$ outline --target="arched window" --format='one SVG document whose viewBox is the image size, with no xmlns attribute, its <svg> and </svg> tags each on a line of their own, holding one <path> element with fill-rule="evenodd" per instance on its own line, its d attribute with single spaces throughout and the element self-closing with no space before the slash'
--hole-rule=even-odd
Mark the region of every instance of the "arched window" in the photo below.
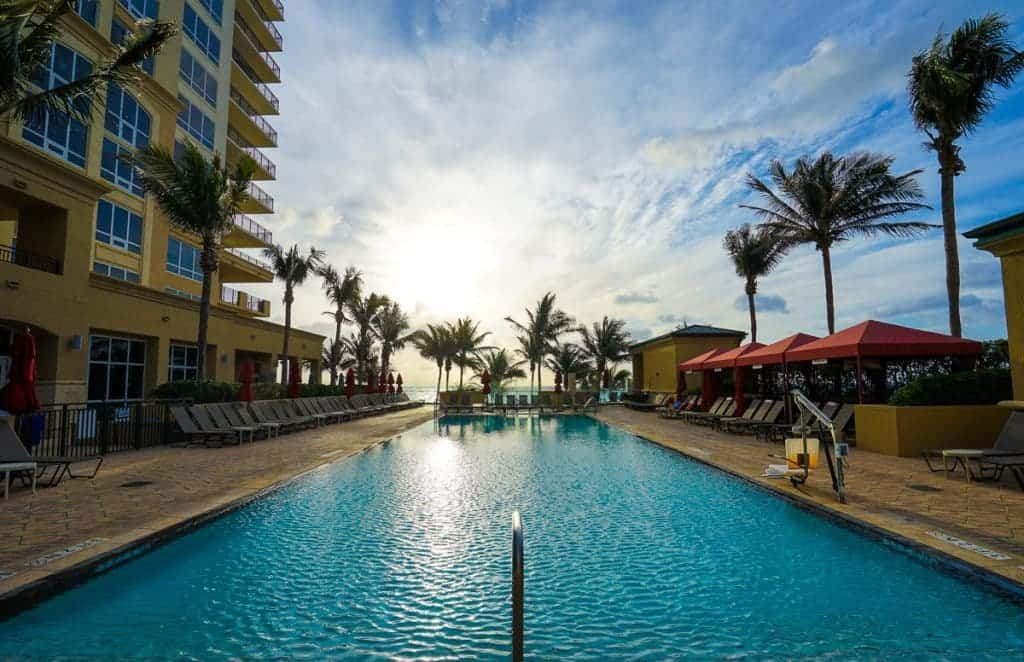
<svg viewBox="0 0 1024 662">
<path fill-rule="evenodd" d="M 26 119 L 22 135 L 25 140 L 80 167 L 85 167 L 87 154 L 88 128 L 81 122 L 62 112 L 47 110 L 35 113 Z M 92 63 L 81 54 L 62 44 L 54 43 L 51 48 L 50 58 L 47 64 L 38 68 L 31 80 L 42 89 L 48 90 L 84 77 L 92 72 Z M 89 101 L 85 97 L 79 102 L 82 113 L 89 113 Z"/>
<path fill-rule="evenodd" d="M 103 152 L 101 164 L 101 173 L 104 179 L 136 195 L 142 196 L 143 192 L 135 171 L 131 165 L 117 156 L 122 153 L 131 153 L 136 149 L 148 146 L 150 138 L 151 124 L 151 117 L 135 99 L 118 85 L 111 83 L 108 87 L 107 104 L 104 123 L 106 131 L 103 143 Z"/>
</svg>

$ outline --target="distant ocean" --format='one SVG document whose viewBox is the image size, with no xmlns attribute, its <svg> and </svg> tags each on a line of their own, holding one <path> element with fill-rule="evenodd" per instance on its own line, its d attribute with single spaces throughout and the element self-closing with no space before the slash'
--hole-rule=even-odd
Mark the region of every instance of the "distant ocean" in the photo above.
<svg viewBox="0 0 1024 662">
<path fill-rule="evenodd" d="M 417 400 L 430 403 L 434 403 L 436 392 L 436 387 L 408 386 L 403 389 L 412 400 Z M 534 393 L 527 388 L 510 388 L 503 391 L 503 395 L 528 395 Z M 552 392 L 554 388 L 549 387 L 542 389 L 546 392 Z M 607 397 L 603 392 L 602 399 Z M 454 390 L 456 385 L 451 385 Z"/>
</svg>

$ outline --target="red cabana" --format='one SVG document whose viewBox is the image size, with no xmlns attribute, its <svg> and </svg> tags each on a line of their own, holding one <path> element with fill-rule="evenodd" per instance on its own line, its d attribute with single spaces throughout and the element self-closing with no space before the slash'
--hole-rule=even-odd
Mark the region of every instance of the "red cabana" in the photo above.
<svg viewBox="0 0 1024 662">
<path fill-rule="evenodd" d="M 347 398 L 351 398 L 355 392 L 355 375 L 354 370 L 350 368 L 347 372 L 345 378 L 345 385 L 344 392 Z"/>
<path fill-rule="evenodd" d="M 9 382 L 3 390 L 3 408 L 13 414 L 21 414 L 34 412 L 39 409 L 40 405 L 35 389 L 37 362 L 37 345 L 34 337 L 28 329 L 23 333 L 15 335 L 11 347 L 11 366 L 9 378 Z"/>
<path fill-rule="evenodd" d="M 250 402 L 254 399 L 253 385 L 254 379 L 254 365 L 252 360 L 246 360 L 241 364 L 239 379 L 241 386 L 237 397 L 239 401 Z"/>
<path fill-rule="evenodd" d="M 685 381 L 685 377 L 682 374 L 697 371 L 702 371 L 705 363 L 711 359 L 727 351 L 729 351 L 721 348 L 715 348 L 690 359 L 679 364 L 677 369 L 680 374 L 677 377 L 677 384 L 681 381 Z M 707 369 L 703 374 L 701 401 L 701 408 L 705 411 L 709 409 L 713 401 L 714 395 L 714 385 L 713 372 Z"/>
<path fill-rule="evenodd" d="M 819 337 L 803 333 L 796 333 L 766 346 L 746 353 L 736 359 L 736 366 L 754 369 L 759 369 L 767 365 L 778 365 L 782 366 L 783 390 L 787 420 L 792 421 L 791 400 L 788 396 L 789 386 L 788 353 L 797 348 L 819 339 Z"/>
<path fill-rule="evenodd" d="M 396 381 L 397 386 L 396 391 L 398 393 L 403 393 L 403 379 L 400 373 L 398 373 Z"/>
<path fill-rule="evenodd" d="M 745 394 L 746 378 L 750 368 L 737 366 L 737 360 L 743 356 L 764 347 L 762 343 L 752 342 L 721 353 L 705 361 L 703 365 L 704 372 L 731 369 L 733 373 L 734 389 L 734 400 L 736 404 L 736 415 L 741 415 L 746 408 Z"/>
<path fill-rule="evenodd" d="M 290 363 L 290 367 L 289 382 L 287 392 L 288 398 L 297 398 L 301 397 L 301 371 L 300 362 L 294 358 Z"/>
<path fill-rule="evenodd" d="M 786 353 L 787 362 L 809 361 L 813 362 L 834 359 L 856 359 L 858 401 L 862 403 L 862 359 L 867 358 L 902 358 L 907 359 L 952 356 L 976 356 L 982 353 L 983 347 L 979 342 L 873 320 L 868 320 L 815 341 L 807 343 Z"/>
<path fill-rule="evenodd" d="M 395 394 L 395 388 L 394 386 L 395 382 L 394 375 L 389 372 L 387 379 L 387 385 L 388 383 L 387 390 L 388 394 Z"/>
</svg>

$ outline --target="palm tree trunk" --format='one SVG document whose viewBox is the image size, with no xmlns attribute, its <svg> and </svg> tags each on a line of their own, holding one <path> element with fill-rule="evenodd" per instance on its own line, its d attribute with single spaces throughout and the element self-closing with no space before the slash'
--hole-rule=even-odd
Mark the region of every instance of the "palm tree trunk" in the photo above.
<svg viewBox="0 0 1024 662">
<path fill-rule="evenodd" d="M 465 362 L 465 355 L 460 356 L 459 375 L 459 392 L 463 391 L 463 378 Z"/>
<path fill-rule="evenodd" d="M 336 364 L 331 366 L 331 386 L 337 386 L 339 374 L 338 367 Z M 341 321 L 336 319 L 335 347 L 340 347 L 341 325 Z"/>
<path fill-rule="evenodd" d="M 830 248 L 826 245 L 821 248 L 823 263 L 825 286 L 826 307 L 828 331 L 831 336 L 835 331 L 835 317 L 832 269 L 830 254 Z"/>
<path fill-rule="evenodd" d="M 950 334 L 957 337 L 962 337 L 960 310 L 960 279 L 955 210 L 954 181 L 956 175 L 954 162 L 955 154 L 950 150 L 944 150 L 939 153 L 941 186 L 941 196 L 946 275 L 946 285 L 948 301 Z"/>
<path fill-rule="evenodd" d="M 441 383 L 442 371 L 442 367 L 440 364 L 438 367 L 438 372 L 437 385 L 435 399 L 435 403 L 439 402 L 439 396 Z"/>
<path fill-rule="evenodd" d="M 756 319 L 755 296 L 754 287 L 748 286 L 747 290 L 749 317 L 750 315 L 751 342 L 757 342 L 757 324 Z"/>
<path fill-rule="evenodd" d="M 291 308 L 293 300 L 292 288 L 290 284 L 286 286 L 285 301 L 285 323 L 284 328 L 282 353 L 283 359 L 282 384 L 287 384 L 289 376 L 289 345 L 291 322 Z"/>
<path fill-rule="evenodd" d="M 204 240 L 200 261 L 204 276 L 203 278 L 197 335 L 198 354 L 197 359 L 197 372 L 199 379 L 206 379 L 206 357 L 208 342 L 208 327 L 212 294 L 212 278 L 218 267 L 216 244 L 212 241 Z"/>
</svg>

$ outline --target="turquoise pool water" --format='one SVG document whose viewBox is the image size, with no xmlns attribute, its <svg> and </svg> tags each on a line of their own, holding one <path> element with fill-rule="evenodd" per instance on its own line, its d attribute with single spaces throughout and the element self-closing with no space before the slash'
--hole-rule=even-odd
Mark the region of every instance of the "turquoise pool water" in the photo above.
<svg viewBox="0 0 1024 662">
<path fill-rule="evenodd" d="M 1024 609 L 922 562 L 825 521 L 682 456 L 586 418 L 449 418 L 436 430 L 431 422 L 394 440 L 308 476 L 269 497 L 0 624 L 0 656 L 209 659 L 241 658 L 482 659 L 507 657 L 510 645 L 510 515 L 520 509 L 526 530 L 526 648 L 533 659 L 829 658 L 836 659 L 1020 659 L 1024 652 Z"/>
</svg>

